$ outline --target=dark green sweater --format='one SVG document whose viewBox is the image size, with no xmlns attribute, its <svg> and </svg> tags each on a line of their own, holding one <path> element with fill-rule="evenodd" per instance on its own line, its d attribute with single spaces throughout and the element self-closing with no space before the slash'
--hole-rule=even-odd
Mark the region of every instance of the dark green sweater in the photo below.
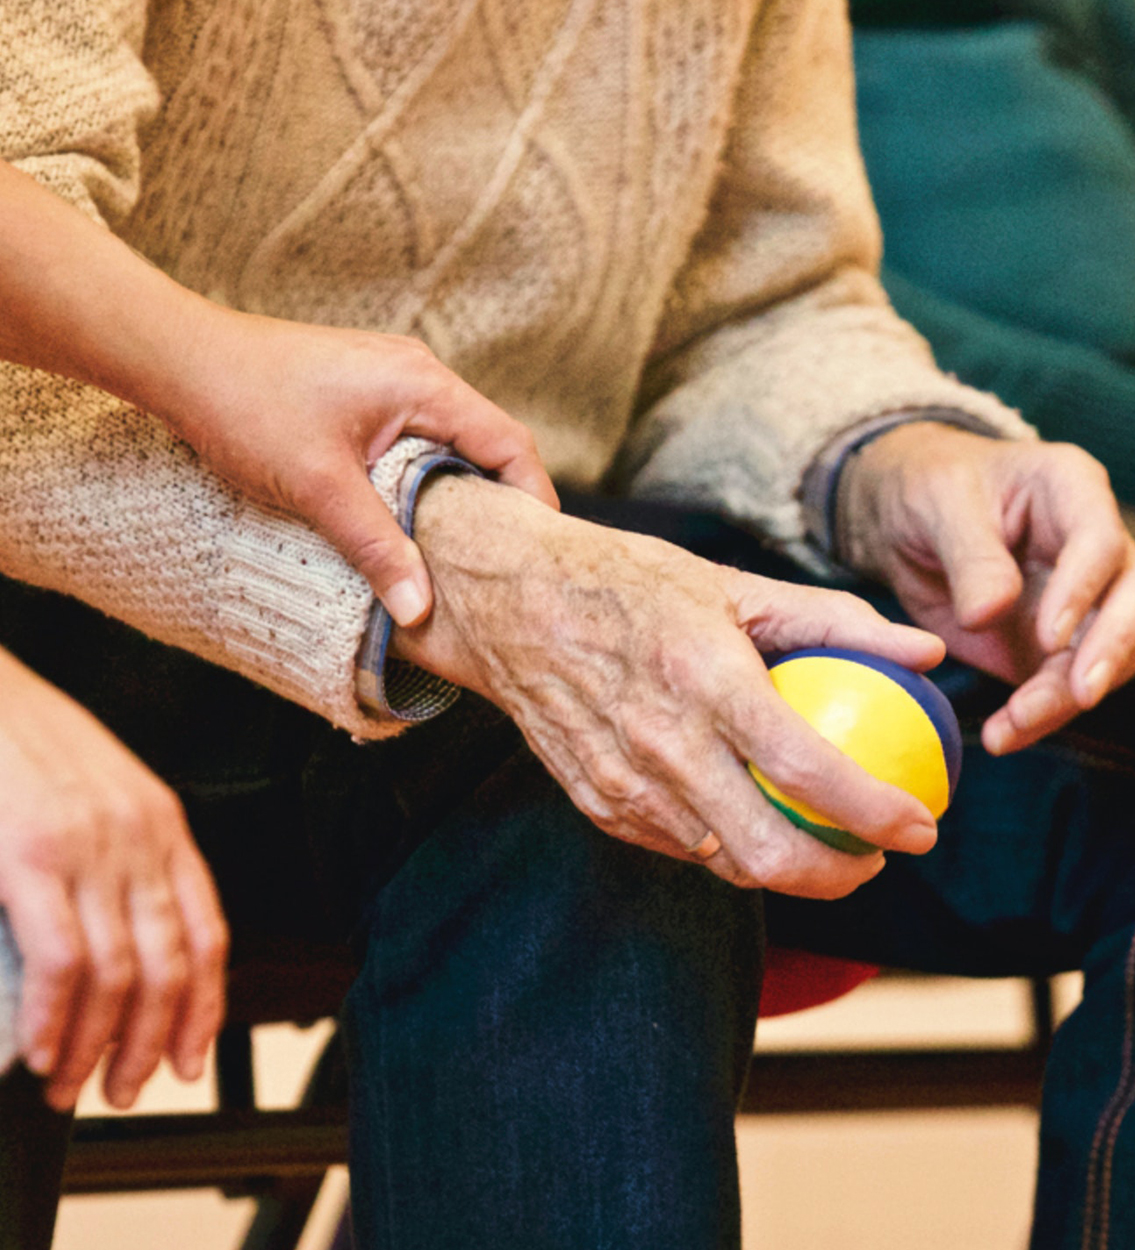
<svg viewBox="0 0 1135 1250">
<path fill-rule="evenodd" d="M 852 0 L 860 75 L 861 129 L 887 242 L 885 281 L 897 309 L 928 337 L 942 367 L 1016 405 L 1049 439 L 1077 441 L 1107 464 L 1119 495 L 1135 503 L 1135 241 L 1135 1 L 1121 0 Z M 1045 92 L 1059 90 L 1069 109 L 1055 108 Z"/>
</svg>

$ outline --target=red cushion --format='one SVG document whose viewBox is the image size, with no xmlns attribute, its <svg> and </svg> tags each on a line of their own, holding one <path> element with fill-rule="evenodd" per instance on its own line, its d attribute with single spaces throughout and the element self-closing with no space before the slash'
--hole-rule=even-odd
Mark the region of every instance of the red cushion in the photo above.
<svg viewBox="0 0 1135 1250">
<path fill-rule="evenodd" d="M 842 996 L 879 972 L 876 966 L 839 958 L 780 948 L 770 948 L 767 953 L 759 1015 L 764 1018 L 786 1014 L 822 1004 Z"/>
</svg>

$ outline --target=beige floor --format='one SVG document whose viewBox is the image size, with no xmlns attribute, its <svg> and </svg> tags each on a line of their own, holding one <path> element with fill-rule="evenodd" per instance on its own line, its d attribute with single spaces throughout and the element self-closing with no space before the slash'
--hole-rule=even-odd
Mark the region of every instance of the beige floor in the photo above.
<svg viewBox="0 0 1135 1250">
<path fill-rule="evenodd" d="M 1035 1152 L 1035 1116 L 1022 1110 L 743 1118 L 738 1126 L 746 1250 L 981 1250 L 1024 1250 Z M 867 986 L 837 1004 L 763 1025 L 763 1046 L 989 1044 L 1017 1038 L 1028 1025 L 1023 987 L 1013 982 L 937 982 L 931 990 L 893 982 Z M 226 1201 L 212 1192 L 66 1199 L 61 1212 L 54 1250 L 233 1250 L 251 1215 L 251 1203 Z M 264 1029 L 257 1040 L 258 1082 L 265 1105 L 285 1105 L 296 1094 L 323 1034 L 321 1025 L 314 1030 Z M 199 1109 L 208 1105 L 208 1079 L 188 1089 L 161 1074 L 145 1094 L 144 1109 Z M 323 1250 L 346 1188 L 345 1175 L 331 1175 L 301 1250 Z M 92 1088 L 80 1103 L 82 1113 L 105 1112 Z M 1075 1000 L 1075 981 L 1061 986 L 1066 1005 Z"/>
</svg>

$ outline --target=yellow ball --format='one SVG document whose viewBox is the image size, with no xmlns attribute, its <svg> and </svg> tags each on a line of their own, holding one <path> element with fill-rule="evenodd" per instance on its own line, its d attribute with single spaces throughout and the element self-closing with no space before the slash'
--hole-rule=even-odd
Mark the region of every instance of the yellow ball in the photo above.
<svg viewBox="0 0 1135 1250">
<path fill-rule="evenodd" d="M 937 819 L 946 809 L 956 787 L 961 761 L 961 737 L 957 719 L 947 699 L 928 679 L 889 660 L 866 653 L 834 648 L 818 648 L 789 653 L 770 665 L 770 676 L 780 696 L 825 738 L 877 778 L 906 790 L 925 804 Z M 838 826 L 807 803 L 787 796 L 751 762 L 748 769 L 769 801 L 798 826 L 836 848 L 865 855 L 878 849 Z"/>
</svg>

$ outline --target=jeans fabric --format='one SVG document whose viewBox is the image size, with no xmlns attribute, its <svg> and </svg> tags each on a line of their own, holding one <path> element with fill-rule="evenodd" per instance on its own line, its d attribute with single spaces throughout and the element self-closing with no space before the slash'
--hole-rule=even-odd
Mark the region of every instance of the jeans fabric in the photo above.
<svg viewBox="0 0 1135 1250">
<path fill-rule="evenodd" d="M 0 587 L 0 633 L 6 643 L 83 699 L 181 790 L 236 927 L 356 938 L 364 964 L 343 1012 L 352 1073 L 352 1186 L 359 1250 L 644 1250 L 737 1247 L 740 1222 L 731 1116 L 747 1064 L 759 990 L 763 899 L 723 884 L 700 867 L 664 859 L 602 835 L 577 814 L 499 713 L 474 698 L 396 741 L 362 747 L 237 679 L 160 648 L 72 603 L 7 585 Z M 1122 694 L 1053 743 L 1006 760 L 989 760 L 973 740 L 976 725 L 1002 692 L 956 665 L 939 672 L 970 733 L 960 789 L 936 850 L 918 860 L 896 855 L 880 878 L 839 904 L 764 898 L 772 941 L 913 968 L 984 975 L 1087 969 L 1085 1003 L 1058 1034 L 1047 1082 L 1034 1250 L 1099 1250 L 1135 1245 L 1135 1072 L 1133 1066 L 1135 887 L 1130 699 Z M 599 501 L 567 501 L 601 521 L 660 533 L 715 559 L 775 576 L 799 576 L 750 538 L 709 517 Z"/>
<path fill-rule="evenodd" d="M 954 804 L 940 823 L 939 844 L 925 857 L 891 856 L 886 871 L 846 900 L 820 904 L 769 895 L 766 903 L 769 943 L 932 972 L 977 976 L 1048 975 L 1076 968 L 1086 972 L 1083 1002 L 1058 1032 L 1046 1073 L 1032 1250 L 1116 1250 L 1135 1245 L 1135 1137 L 1133 1048 L 1135 1037 L 1135 756 L 1123 744 L 1132 742 L 1135 701 L 1126 690 L 1077 724 L 1076 731 L 1017 755 L 995 761 L 977 744 L 978 717 L 968 717 L 963 769 Z M 953 671 L 955 697 L 964 708 L 966 675 Z"/>
</svg>

